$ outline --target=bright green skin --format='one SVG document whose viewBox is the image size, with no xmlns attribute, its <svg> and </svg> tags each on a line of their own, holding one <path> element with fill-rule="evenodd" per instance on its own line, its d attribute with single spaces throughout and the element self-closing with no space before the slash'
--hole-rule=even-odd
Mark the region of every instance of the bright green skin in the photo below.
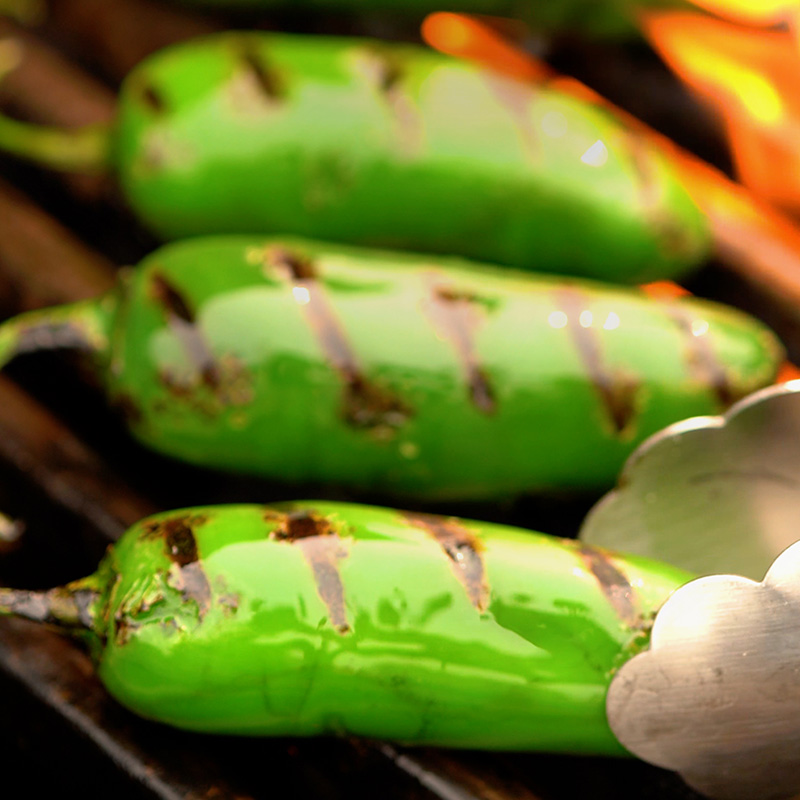
<svg viewBox="0 0 800 800">
<path fill-rule="evenodd" d="M 710 240 L 706 221 L 687 193 L 673 167 L 653 145 L 628 130 L 608 112 L 551 88 L 525 84 L 466 62 L 415 47 L 360 40 L 266 34 L 229 33 L 167 49 L 144 62 L 128 77 L 121 92 L 114 158 L 126 194 L 137 213 L 164 238 L 230 232 L 295 234 L 331 241 L 450 254 L 541 271 L 590 276 L 616 282 L 636 282 L 676 276 L 703 260 Z M 265 89 L 252 62 L 258 63 Z"/>
<path fill-rule="evenodd" d="M 160 451 L 197 464 L 247 472 L 286 482 L 323 482 L 394 497 L 490 499 L 543 490 L 608 488 L 631 450 L 649 434 L 686 417 L 718 412 L 728 402 L 772 382 L 783 353 L 775 337 L 757 321 L 724 306 L 691 299 L 659 304 L 636 291 L 481 267 L 450 259 L 365 251 L 282 239 L 267 240 L 236 236 L 193 240 L 166 246 L 146 259 L 116 294 L 99 302 L 111 344 L 100 360 L 109 393 L 128 412 L 133 434 Z M 348 392 L 347 368 L 400 412 L 361 417 Z M 276 265 L 274 253 L 286 253 L 314 268 L 316 280 L 295 283 Z M 445 307 L 457 311 L 458 327 L 441 327 L 433 310 L 441 292 L 463 299 Z M 493 399 L 488 407 L 476 398 L 468 364 L 478 368 Z M 165 282 L 179 299 L 166 302 L 158 287 Z M 319 333 L 326 326 L 338 329 L 338 338 Z M 313 294 L 326 310 L 304 302 Z"/>
<path fill-rule="evenodd" d="M 93 607 L 103 647 L 95 640 L 99 675 L 113 696 L 137 713 L 181 728 L 220 733 L 268 735 L 352 734 L 418 744 L 477 748 L 619 754 L 624 752 L 607 727 L 603 702 L 612 671 L 646 645 L 651 618 L 670 593 L 693 576 L 647 559 L 614 557 L 594 550 L 595 571 L 576 543 L 494 524 L 445 522 L 473 541 L 460 551 L 468 563 L 482 563 L 484 609 L 471 600 L 463 575 L 430 530 L 410 523 L 399 511 L 344 504 L 315 502 L 281 506 L 286 510 L 310 509 L 333 524 L 331 535 L 314 537 L 313 552 L 330 554 L 323 579 L 307 557 L 309 539 L 290 541 L 269 538 L 281 524 L 261 506 L 210 507 L 166 514 L 135 525 L 113 548 L 93 580 L 107 590 Z M 199 561 L 181 568 L 168 553 L 185 550 L 193 534 Z M 342 599 L 348 630 L 343 633 L 329 604 L 331 593 Z M 204 575 L 211 594 L 193 592 Z"/>
</svg>

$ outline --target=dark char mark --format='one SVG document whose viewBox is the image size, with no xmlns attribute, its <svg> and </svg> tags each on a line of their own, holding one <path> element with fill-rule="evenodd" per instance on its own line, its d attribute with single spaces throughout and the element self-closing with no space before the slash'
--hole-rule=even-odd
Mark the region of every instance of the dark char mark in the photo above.
<svg viewBox="0 0 800 800">
<path fill-rule="evenodd" d="M 418 154 L 424 145 L 424 131 L 421 118 L 413 100 L 404 86 L 404 80 L 406 73 L 403 60 L 379 47 L 367 47 L 363 49 L 369 67 L 370 79 L 382 98 L 394 121 L 397 146 L 400 153 L 407 157 L 412 157 Z"/>
<path fill-rule="evenodd" d="M 380 50 L 376 50 L 371 54 L 374 56 L 377 67 L 376 71 L 378 88 L 384 93 L 390 93 L 398 87 L 404 75 L 404 71 L 399 61 L 387 53 Z"/>
<path fill-rule="evenodd" d="M 601 350 L 596 331 L 594 326 L 584 327 L 580 325 L 580 315 L 583 308 L 582 297 L 575 288 L 563 289 L 559 294 L 559 299 L 567 316 L 570 333 L 591 381 L 605 408 L 617 434 L 622 434 L 632 421 L 635 413 L 635 399 L 638 387 L 636 382 L 604 366 Z"/>
<path fill-rule="evenodd" d="M 603 593 L 618 616 L 625 624 L 631 627 L 636 627 L 640 622 L 640 617 L 637 611 L 634 590 L 628 579 L 612 562 L 608 554 L 601 550 L 578 543 L 577 548 L 580 558 L 596 579 Z"/>
<path fill-rule="evenodd" d="M 166 311 L 168 315 L 193 325 L 197 319 L 179 289 L 169 282 L 166 277 L 158 273 L 154 273 L 151 278 L 151 283 L 154 297 Z"/>
<path fill-rule="evenodd" d="M 424 531 L 435 539 L 450 561 L 452 571 L 464 587 L 471 603 L 477 610 L 484 611 L 488 608 L 490 592 L 482 555 L 483 545 L 477 537 L 454 518 L 446 518 L 434 515 L 407 512 L 402 515 L 408 523 Z"/>
<path fill-rule="evenodd" d="M 346 557 L 347 552 L 335 528 L 328 519 L 308 510 L 286 513 L 267 509 L 264 514 L 265 521 L 278 524 L 269 535 L 271 539 L 291 544 L 300 548 L 305 559 L 311 568 L 318 594 L 328 610 L 330 621 L 336 632 L 343 635 L 352 631 L 347 619 L 344 590 L 337 562 Z"/>
<path fill-rule="evenodd" d="M 681 306 L 679 302 L 665 302 L 663 307 L 682 333 L 684 339 L 687 364 L 691 373 L 695 379 L 709 386 L 722 410 L 727 408 L 742 397 L 745 393 L 737 391 L 730 381 L 723 364 L 718 360 L 712 348 L 708 335 L 695 336 L 692 329 L 694 318 L 689 310 Z"/>
<path fill-rule="evenodd" d="M 140 88 L 140 96 L 143 104 L 149 111 L 156 115 L 163 115 L 167 110 L 167 105 L 162 93 L 151 83 L 143 83 Z"/>
<path fill-rule="evenodd" d="M 152 294 L 156 302 L 161 305 L 166 315 L 168 323 L 182 344 L 187 356 L 197 369 L 204 383 L 212 389 L 220 387 L 221 379 L 219 369 L 213 354 L 205 339 L 196 319 L 196 315 L 192 310 L 181 291 L 164 276 L 155 271 L 151 277 Z"/>
<path fill-rule="evenodd" d="M 493 388 L 488 375 L 480 364 L 474 346 L 474 332 L 480 322 L 480 306 L 473 295 L 442 286 L 434 286 L 430 299 L 425 305 L 429 317 L 435 329 L 452 344 L 459 359 L 468 384 L 470 399 L 477 409 L 486 414 L 494 414 L 497 406 Z"/>
<path fill-rule="evenodd" d="M 242 48 L 239 55 L 242 64 L 253 76 L 257 85 L 266 98 L 272 101 L 281 100 L 285 95 L 284 87 L 277 73 L 265 63 L 263 56 L 255 47 L 249 45 Z"/>
<path fill-rule="evenodd" d="M 364 374 L 356 356 L 325 294 L 313 262 L 304 256 L 281 247 L 268 248 L 265 258 L 268 266 L 272 268 L 293 286 L 305 289 L 304 302 L 300 303 L 303 312 L 326 358 L 341 377 L 344 384 L 344 420 L 353 427 L 373 429 L 390 429 L 400 427 L 411 414 L 410 409 L 394 394 L 372 383 Z"/>
<path fill-rule="evenodd" d="M 209 608 L 211 597 L 211 591 L 209 583 L 201 564 L 194 529 L 207 521 L 207 517 L 200 515 L 180 515 L 146 523 L 143 532 L 144 538 L 163 538 L 165 551 L 170 560 L 179 567 L 183 584 L 181 591 L 186 599 L 196 601 L 201 618 Z"/>
</svg>

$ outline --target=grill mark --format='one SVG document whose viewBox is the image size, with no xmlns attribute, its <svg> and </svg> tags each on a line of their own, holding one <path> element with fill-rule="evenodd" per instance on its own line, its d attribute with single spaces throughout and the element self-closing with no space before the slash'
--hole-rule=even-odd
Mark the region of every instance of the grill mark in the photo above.
<svg viewBox="0 0 800 800">
<path fill-rule="evenodd" d="M 154 273 L 151 278 L 152 296 L 163 308 L 168 324 L 179 340 L 188 358 L 198 371 L 204 384 L 212 388 L 219 388 L 221 381 L 219 369 L 214 356 L 197 322 L 196 317 L 180 290 L 159 273 Z"/>
<path fill-rule="evenodd" d="M 710 387 L 721 409 L 726 409 L 747 393 L 737 390 L 732 384 L 722 363 L 716 358 L 707 335 L 694 336 L 691 325 L 695 320 L 688 310 L 675 303 L 661 303 L 666 313 L 674 322 L 683 335 L 685 346 L 686 360 L 690 373 L 694 379 Z"/>
<path fill-rule="evenodd" d="M 409 157 L 416 155 L 421 151 L 424 142 L 422 120 L 408 93 L 404 90 L 403 83 L 405 76 L 405 70 L 401 62 L 388 53 L 382 51 L 365 48 L 364 53 L 367 73 L 390 111 L 395 124 L 396 136 L 400 152 Z"/>
<path fill-rule="evenodd" d="M 394 394 L 375 385 L 367 379 L 326 296 L 313 264 L 309 259 L 280 247 L 268 248 L 265 254 L 265 265 L 272 268 L 296 289 L 305 290 L 301 295 L 294 295 L 328 362 L 339 374 L 344 384 L 344 419 L 351 427 L 390 430 L 402 426 L 411 414 L 410 409 Z"/>
<path fill-rule="evenodd" d="M 404 71 L 398 62 L 386 54 L 374 53 L 373 55 L 376 65 L 377 84 L 379 89 L 382 93 L 389 93 L 396 89 L 404 76 Z"/>
<path fill-rule="evenodd" d="M 490 591 L 482 555 L 484 548 L 482 542 L 456 519 L 420 513 L 404 513 L 403 517 L 410 524 L 424 531 L 435 539 L 450 561 L 452 571 L 464 587 L 471 604 L 479 611 L 484 611 L 489 607 Z"/>
<path fill-rule="evenodd" d="M 621 435 L 632 422 L 635 414 L 635 396 L 639 385 L 634 381 L 626 378 L 617 371 L 605 367 L 596 333 L 592 330 L 592 326 L 586 327 L 581 326 L 579 320 L 582 309 L 582 298 L 576 289 L 562 289 L 558 294 L 558 298 L 567 316 L 569 331 L 590 379 L 601 400 L 616 433 Z"/>
<path fill-rule="evenodd" d="M 177 287 L 172 284 L 162 275 L 158 273 L 154 273 L 151 279 L 152 288 L 155 298 L 164 308 L 167 314 L 187 323 L 194 324 L 196 320 L 195 315 L 190 309 L 185 299 Z"/>
<path fill-rule="evenodd" d="M 328 611 L 330 621 L 337 633 L 344 635 L 352 631 L 347 619 L 343 584 L 337 563 L 348 555 L 341 539 L 329 520 L 309 511 L 294 512 L 286 514 L 267 509 L 264 515 L 266 521 L 280 523 L 269 535 L 270 539 L 285 542 L 298 547 L 311 568 L 318 594 Z"/>
<path fill-rule="evenodd" d="M 501 74 L 486 70 L 483 74 L 489 89 L 509 115 L 521 135 L 523 146 L 529 158 L 538 156 L 540 152 L 540 143 L 538 133 L 533 121 L 532 106 L 533 93 L 530 84 L 506 77 Z"/>
<path fill-rule="evenodd" d="M 429 297 L 424 304 L 424 308 L 435 329 L 441 337 L 449 341 L 455 350 L 466 378 L 472 403 L 484 414 L 493 414 L 496 410 L 496 402 L 492 385 L 488 375 L 480 364 L 474 346 L 474 332 L 481 320 L 474 296 L 441 286 L 434 286 Z"/>
<path fill-rule="evenodd" d="M 692 243 L 677 219 L 661 205 L 661 185 L 654 166 L 649 145 L 637 131 L 627 130 L 624 136 L 623 141 L 632 164 L 639 185 L 639 199 L 648 225 L 655 233 L 662 251 L 668 255 L 679 256 L 692 251 Z"/>
<path fill-rule="evenodd" d="M 167 105 L 163 95 L 152 83 L 145 83 L 140 86 L 139 95 L 144 106 L 152 113 L 159 116 L 165 114 L 167 110 Z"/>
<path fill-rule="evenodd" d="M 202 515 L 181 515 L 147 523 L 142 534 L 144 538 L 163 538 L 165 553 L 178 568 L 181 578 L 181 591 L 185 599 L 196 601 L 201 619 L 210 606 L 211 594 L 211 587 L 202 565 L 194 532 L 195 528 L 205 523 L 208 518 Z"/>
<path fill-rule="evenodd" d="M 273 102 L 283 99 L 285 92 L 284 88 L 277 72 L 266 64 L 261 54 L 250 47 L 244 47 L 239 54 L 240 61 L 245 70 L 251 75 L 257 88 L 269 101 Z"/>
<path fill-rule="evenodd" d="M 580 559 L 593 575 L 597 581 L 604 595 L 620 619 L 628 626 L 635 627 L 640 624 L 640 616 L 637 610 L 635 592 L 627 577 L 614 565 L 607 554 L 603 551 L 578 543 L 577 550 Z"/>
</svg>

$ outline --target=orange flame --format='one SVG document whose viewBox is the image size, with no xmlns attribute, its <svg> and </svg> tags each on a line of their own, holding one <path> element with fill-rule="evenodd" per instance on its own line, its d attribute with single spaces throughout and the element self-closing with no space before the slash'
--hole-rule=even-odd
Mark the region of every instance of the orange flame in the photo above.
<svg viewBox="0 0 800 800">
<path fill-rule="evenodd" d="M 730 20 L 751 24 L 774 25 L 786 20 L 797 14 L 800 10 L 800 2 L 796 0 L 690 0 L 695 6 Z"/>
<path fill-rule="evenodd" d="M 647 296 L 657 300 L 672 300 L 687 296 L 691 294 L 688 290 L 671 281 L 663 280 L 640 285 L 640 288 Z"/>
<path fill-rule="evenodd" d="M 800 213 L 800 53 L 789 32 L 746 28 L 695 14 L 674 12 L 642 14 L 642 23 L 646 34 L 667 64 L 696 91 L 719 115 L 727 128 L 738 174 L 745 185 L 777 205 Z"/>
<path fill-rule="evenodd" d="M 432 47 L 447 54 L 492 65 L 496 69 L 524 80 L 539 82 L 551 71 L 546 66 L 515 46 L 505 35 L 492 27 L 491 18 L 444 12 L 436 12 L 427 16 L 421 26 L 422 39 Z"/>
<path fill-rule="evenodd" d="M 776 377 L 775 383 L 778 384 L 785 383 L 789 381 L 800 379 L 800 368 L 790 362 L 787 361 L 782 364 Z"/>
</svg>

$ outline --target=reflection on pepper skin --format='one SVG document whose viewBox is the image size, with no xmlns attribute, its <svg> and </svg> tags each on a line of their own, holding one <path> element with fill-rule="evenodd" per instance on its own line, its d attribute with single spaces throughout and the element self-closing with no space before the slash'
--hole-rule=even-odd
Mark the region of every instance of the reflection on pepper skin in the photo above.
<svg viewBox="0 0 800 800">
<path fill-rule="evenodd" d="M 685 417 L 717 413 L 736 399 L 772 382 L 783 356 L 779 342 L 761 324 L 733 310 L 690 298 L 657 302 L 636 291 L 496 270 L 450 259 L 361 250 L 295 240 L 218 237 L 173 244 L 151 254 L 115 293 L 98 301 L 19 317 L 0 326 L 0 362 L 17 352 L 54 346 L 82 346 L 94 351 L 101 379 L 138 437 L 159 451 L 194 463 L 256 474 L 287 482 L 324 482 L 385 496 L 439 498 L 493 498 L 546 490 L 608 488 L 631 450 L 648 435 Z"/>
<path fill-rule="evenodd" d="M 210 732 L 267 735 L 351 734 L 420 744 L 480 748 L 622 753 L 605 721 L 604 698 L 613 670 L 646 645 L 652 617 L 671 591 L 692 577 L 677 569 L 640 558 L 627 559 L 577 543 L 498 525 L 400 513 L 394 510 L 325 502 L 276 505 L 211 507 L 159 514 L 134 526 L 111 550 L 94 576 L 32 599 L 31 593 L 0 590 L 0 611 L 84 628 L 102 679 L 114 697 L 138 713 L 179 727 Z M 487 601 L 485 608 L 470 588 L 474 565 L 460 573 L 454 565 L 478 558 Z M 620 615 L 611 591 L 623 591 L 634 615 Z M 446 545 L 436 531 L 450 530 Z M 313 542 L 314 559 L 302 546 Z M 314 557 L 329 565 L 320 571 Z"/>
</svg>

